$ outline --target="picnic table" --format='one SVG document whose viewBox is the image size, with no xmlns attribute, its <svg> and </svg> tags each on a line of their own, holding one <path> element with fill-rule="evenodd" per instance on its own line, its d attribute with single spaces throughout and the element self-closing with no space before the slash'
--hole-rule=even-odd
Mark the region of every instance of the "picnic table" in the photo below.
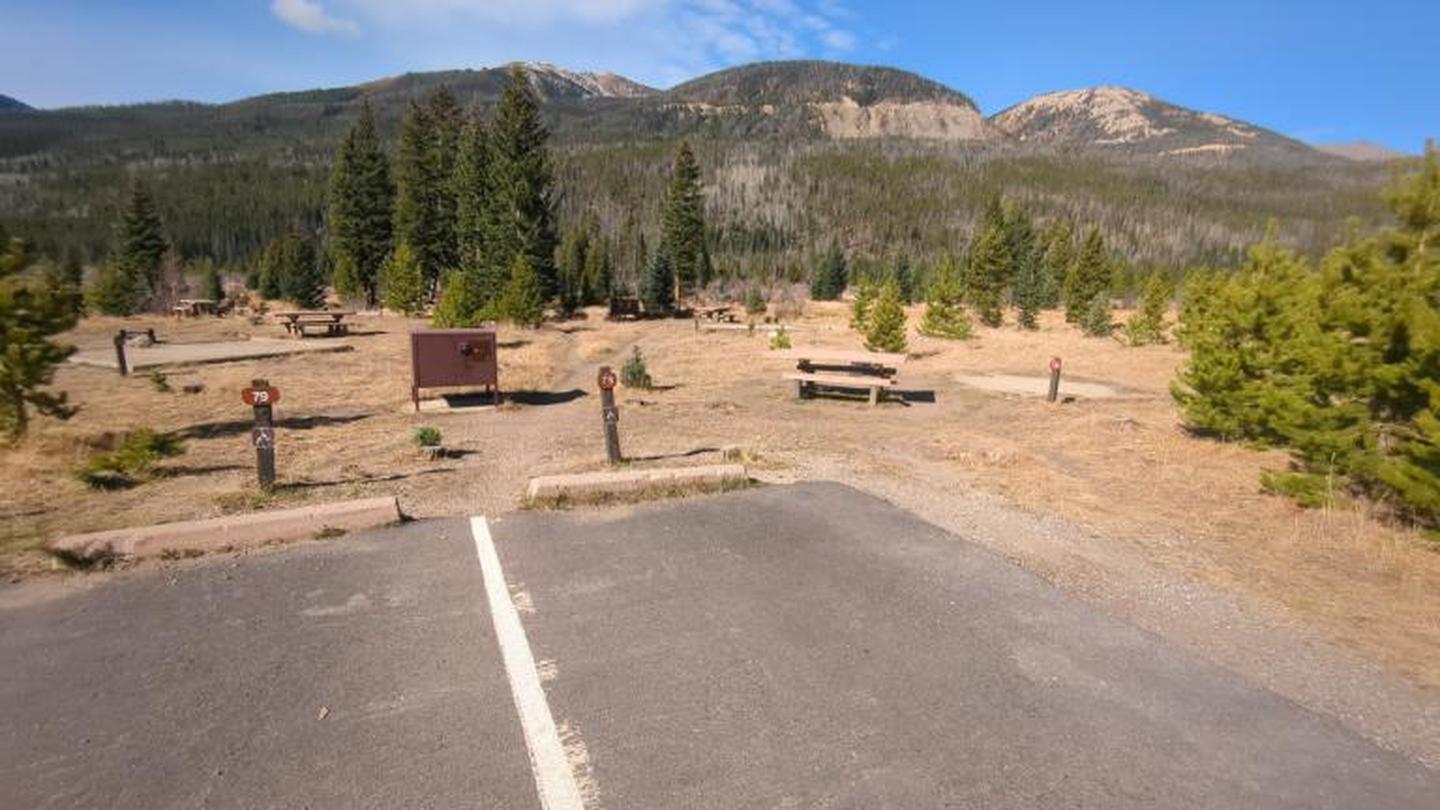
<svg viewBox="0 0 1440 810">
<path fill-rule="evenodd" d="M 797 382 L 797 396 L 804 398 L 813 395 L 817 388 L 838 389 L 868 389 L 869 403 L 873 408 L 879 402 L 881 390 L 895 386 L 899 368 L 908 360 L 906 354 L 817 349 L 787 349 L 780 356 L 796 362 L 796 371 L 784 373 L 783 378 Z"/>
<path fill-rule="evenodd" d="M 196 317 L 203 314 L 208 314 L 212 315 L 217 313 L 218 303 L 215 299 L 179 299 L 177 304 L 171 309 L 177 317 Z"/>
<path fill-rule="evenodd" d="M 323 329 L 327 335 L 342 335 L 348 333 L 348 325 L 343 322 L 344 318 L 355 314 L 354 310 L 290 310 L 271 313 L 277 320 L 281 321 L 289 333 L 304 337 L 307 333 L 307 329 Z"/>
<path fill-rule="evenodd" d="M 738 318 L 730 305 L 711 306 L 695 307 L 691 310 L 696 318 L 697 330 L 701 320 L 724 323 L 738 323 Z"/>
</svg>

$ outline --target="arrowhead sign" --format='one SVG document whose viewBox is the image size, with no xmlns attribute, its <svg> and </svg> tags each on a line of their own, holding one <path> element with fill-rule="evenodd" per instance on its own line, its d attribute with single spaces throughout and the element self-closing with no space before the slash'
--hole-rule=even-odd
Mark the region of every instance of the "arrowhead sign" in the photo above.
<svg viewBox="0 0 1440 810">
<path fill-rule="evenodd" d="M 275 404 L 280 398 L 280 391 L 272 386 L 264 388 L 246 388 L 242 390 L 242 400 L 246 405 L 257 406 Z"/>
</svg>

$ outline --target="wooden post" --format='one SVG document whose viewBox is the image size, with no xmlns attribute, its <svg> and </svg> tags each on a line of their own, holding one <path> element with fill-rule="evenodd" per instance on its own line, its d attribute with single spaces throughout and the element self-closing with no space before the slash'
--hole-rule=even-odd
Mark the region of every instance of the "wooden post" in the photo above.
<svg viewBox="0 0 1440 810">
<path fill-rule="evenodd" d="M 616 383 L 616 377 L 610 366 L 602 366 L 599 371 L 597 381 L 601 392 L 602 418 L 604 426 L 608 464 L 617 465 L 623 460 L 620 448 L 618 429 L 619 412 L 615 402 L 613 389 Z"/>
<path fill-rule="evenodd" d="M 256 400 L 253 407 L 254 415 L 254 427 L 252 433 L 252 441 L 256 450 L 257 473 L 259 485 L 265 490 L 273 486 L 276 476 L 275 453 L 274 447 L 275 439 L 272 405 L 268 397 Z M 268 380 L 263 379 L 253 379 L 251 385 L 252 389 L 263 392 L 269 390 Z"/>
<path fill-rule="evenodd" d="M 127 336 L 127 332 L 122 329 L 117 332 L 114 338 L 114 344 L 116 352 L 118 372 L 122 376 L 127 376 L 129 371 L 127 361 L 125 350 L 125 345 Z"/>
<path fill-rule="evenodd" d="M 1061 358 L 1053 356 L 1050 362 L 1051 378 L 1047 397 L 1047 401 L 1052 403 L 1056 402 L 1058 398 L 1062 363 Z"/>
</svg>

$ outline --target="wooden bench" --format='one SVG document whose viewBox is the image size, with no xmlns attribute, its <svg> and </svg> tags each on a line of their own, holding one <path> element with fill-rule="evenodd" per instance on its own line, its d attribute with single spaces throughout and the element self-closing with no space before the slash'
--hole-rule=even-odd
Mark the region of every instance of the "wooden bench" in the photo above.
<svg viewBox="0 0 1440 810">
<path fill-rule="evenodd" d="M 894 377 L 887 377 L 838 373 L 820 373 L 796 371 L 785 373 L 782 378 L 797 382 L 797 395 L 801 398 L 806 398 L 811 395 L 816 387 L 844 389 L 868 389 L 870 406 L 874 407 L 878 402 L 881 391 L 896 384 Z"/>
</svg>

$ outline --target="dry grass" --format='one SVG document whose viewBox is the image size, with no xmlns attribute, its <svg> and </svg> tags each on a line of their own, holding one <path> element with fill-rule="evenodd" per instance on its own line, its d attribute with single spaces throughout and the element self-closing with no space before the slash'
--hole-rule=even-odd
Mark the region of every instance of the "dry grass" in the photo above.
<svg viewBox="0 0 1440 810">
<path fill-rule="evenodd" d="M 902 492 L 987 490 L 1037 513 L 1058 515 L 1094 529 L 1111 544 L 1162 568 L 1281 603 L 1332 637 L 1420 683 L 1440 686 L 1440 555 L 1411 532 L 1379 523 L 1357 506 L 1310 512 L 1259 491 L 1259 472 L 1283 465 L 1283 455 L 1191 438 L 1181 431 L 1167 388 L 1182 355 L 1173 347 L 1128 348 L 1114 341 L 1085 339 L 1051 315 L 1037 332 L 982 328 L 976 341 L 960 343 L 914 337 L 901 388 L 934 393 L 932 402 L 888 403 L 873 412 L 861 402 L 796 399 L 764 334 L 696 332 L 689 321 L 607 325 L 592 311 L 590 319 L 501 334 L 502 386 L 507 392 L 592 391 L 596 365 L 617 364 L 635 343 L 645 352 L 656 391 L 620 390 L 622 443 L 627 456 L 667 463 L 715 462 L 719 446 L 739 443 L 763 461 L 750 467 L 774 478 L 803 477 L 836 465 Z M 604 458 L 596 396 L 526 397 L 499 413 L 411 415 L 409 407 L 407 322 L 389 318 L 358 318 L 355 352 L 197 367 L 169 373 L 173 388 L 196 381 L 206 386 L 200 394 L 158 393 L 143 375 L 125 380 L 102 369 L 66 367 L 56 380 L 83 408 L 68 424 L 42 420 L 28 443 L 4 452 L 0 481 L 0 564 L 14 571 L 44 566 L 38 543 L 56 534 L 195 517 L 297 502 L 393 492 L 408 513 L 421 516 L 501 511 L 519 506 L 525 481 L 533 475 L 594 469 Z M 161 464 L 165 474 L 130 491 L 91 492 L 68 473 L 106 434 L 139 427 L 183 432 L 190 452 Z M 1066 377 L 1122 387 L 1130 397 L 1055 405 L 966 388 L 956 375 L 977 372 L 1044 376 L 1051 355 L 1064 357 Z M 237 393 L 255 375 L 281 388 L 279 460 L 283 486 L 267 496 L 253 489 L 248 414 Z M 811 304 L 792 338 L 796 346 L 857 347 L 842 304 Z M 169 321 L 127 322 L 128 329 L 152 324 L 170 340 L 200 340 L 244 334 L 280 336 L 278 327 L 228 320 Z M 425 462 L 410 442 L 420 421 L 437 426 L 459 459 Z M 88 320 L 73 337 L 77 344 L 106 347 L 116 321 Z"/>
</svg>

